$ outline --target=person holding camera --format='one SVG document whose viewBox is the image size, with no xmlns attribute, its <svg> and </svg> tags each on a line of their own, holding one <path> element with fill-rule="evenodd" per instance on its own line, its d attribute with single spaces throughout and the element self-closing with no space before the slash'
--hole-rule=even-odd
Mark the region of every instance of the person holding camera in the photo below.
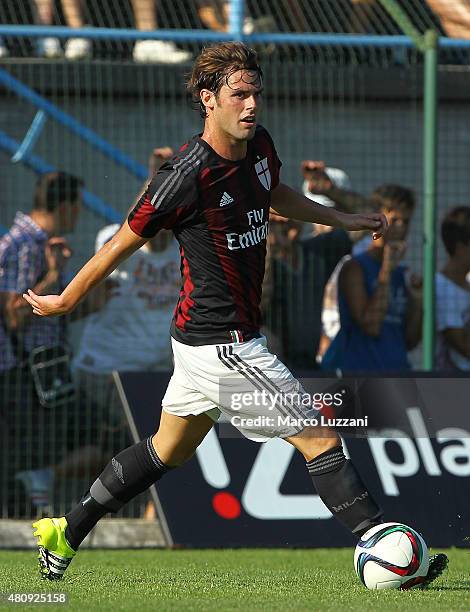
<svg viewBox="0 0 470 612">
<path fill-rule="evenodd" d="M 45 409 L 46 397 L 52 404 L 68 383 L 68 359 L 66 351 L 66 320 L 57 318 L 41 319 L 33 316 L 21 293 L 33 283 L 38 293 L 61 290 L 65 285 L 65 265 L 72 254 L 64 235 L 74 230 L 81 208 L 83 183 L 80 179 L 64 172 L 49 172 L 40 176 L 36 185 L 32 209 L 29 213 L 17 212 L 12 227 L 0 240 L 0 353 L 0 397 L 4 464 L 13 468 L 5 471 L 11 474 L 32 464 L 42 451 L 33 443 L 29 448 L 25 443 L 27 432 L 53 430 L 57 424 L 54 420 L 54 411 Z M 18 507 L 19 492 L 11 485 L 14 507 Z M 41 506 L 41 500 L 31 497 L 29 510 Z M 42 453 L 46 455 L 55 452 L 45 444 Z M 71 399 L 63 395 L 64 404 Z"/>
</svg>

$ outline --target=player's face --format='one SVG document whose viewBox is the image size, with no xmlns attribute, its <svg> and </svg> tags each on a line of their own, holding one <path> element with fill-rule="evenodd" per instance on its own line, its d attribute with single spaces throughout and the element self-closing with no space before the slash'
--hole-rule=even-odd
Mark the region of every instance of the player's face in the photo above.
<svg viewBox="0 0 470 612">
<path fill-rule="evenodd" d="M 228 80 L 222 87 L 215 99 L 212 116 L 218 128 L 236 141 L 245 141 L 254 138 L 256 126 L 261 109 L 262 84 L 258 71 L 240 70 L 231 75 Z"/>
</svg>

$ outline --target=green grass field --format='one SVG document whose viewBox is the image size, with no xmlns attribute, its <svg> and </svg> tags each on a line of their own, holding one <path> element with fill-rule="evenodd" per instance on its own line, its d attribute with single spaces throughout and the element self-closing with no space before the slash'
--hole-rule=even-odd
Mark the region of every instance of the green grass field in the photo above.
<svg viewBox="0 0 470 612">
<path fill-rule="evenodd" d="M 353 551 L 349 549 L 281 550 L 196 550 L 82 551 L 72 563 L 63 581 L 55 583 L 42 581 L 36 571 L 34 552 L 0 552 L 0 592 L 68 592 L 70 610 L 140 610 L 268 610 L 373 610 L 381 612 L 385 610 L 470 610 L 469 550 L 449 550 L 450 564 L 448 572 L 427 591 L 367 591 L 358 581 L 352 567 Z M 37 604 L 26 609 L 49 609 L 65 607 L 55 605 L 41 606 Z M 19 609 L 27 607 L 9 604 L 1 608 Z"/>
</svg>

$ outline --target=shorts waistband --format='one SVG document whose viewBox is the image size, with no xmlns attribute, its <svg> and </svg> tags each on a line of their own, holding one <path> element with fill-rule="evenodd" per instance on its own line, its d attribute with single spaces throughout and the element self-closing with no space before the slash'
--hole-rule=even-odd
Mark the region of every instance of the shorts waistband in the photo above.
<svg viewBox="0 0 470 612">
<path fill-rule="evenodd" d="M 223 332 L 217 332 L 213 334 L 201 335 L 197 334 L 184 334 L 172 327 L 171 334 L 175 340 L 191 346 L 199 346 L 221 344 L 242 343 L 261 338 L 262 334 L 258 331 L 253 331 L 231 330 Z"/>
<path fill-rule="evenodd" d="M 261 334 L 258 332 L 243 332 L 240 330 L 232 330 L 228 332 L 227 331 L 228 343 L 237 342 L 242 342 L 240 343 L 251 341 L 251 340 L 261 338 Z"/>
</svg>

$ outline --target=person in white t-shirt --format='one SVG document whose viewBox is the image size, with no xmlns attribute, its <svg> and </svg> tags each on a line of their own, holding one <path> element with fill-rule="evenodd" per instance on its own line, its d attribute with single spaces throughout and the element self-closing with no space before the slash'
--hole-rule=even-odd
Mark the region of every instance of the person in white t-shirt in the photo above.
<svg viewBox="0 0 470 612">
<path fill-rule="evenodd" d="M 169 231 L 162 231 L 117 268 L 109 277 L 109 298 L 103 309 L 88 316 L 77 355 L 73 362 L 74 369 L 96 375 L 108 374 L 114 370 L 125 371 L 136 371 L 162 369 L 170 369 L 172 365 L 168 327 L 173 314 L 175 296 L 180 285 L 179 254 L 178 245 Z M 98 234 L 96 241 L 96 252 L 119 230 L 119 223 L 104 227 Z"/>
<path fill-rule="evenodd" d="M 447 213 L 441 225 L 441 236 L 449 257 L 441 272 L 436 273 L 436 321 L 438 333 L 436 347 L 436 366 L 442 370 L 453 370 L 470 371 L 470 284 L 469 280 L 470 268 L 470 206 L 458 206 Z"/>
</svg>

